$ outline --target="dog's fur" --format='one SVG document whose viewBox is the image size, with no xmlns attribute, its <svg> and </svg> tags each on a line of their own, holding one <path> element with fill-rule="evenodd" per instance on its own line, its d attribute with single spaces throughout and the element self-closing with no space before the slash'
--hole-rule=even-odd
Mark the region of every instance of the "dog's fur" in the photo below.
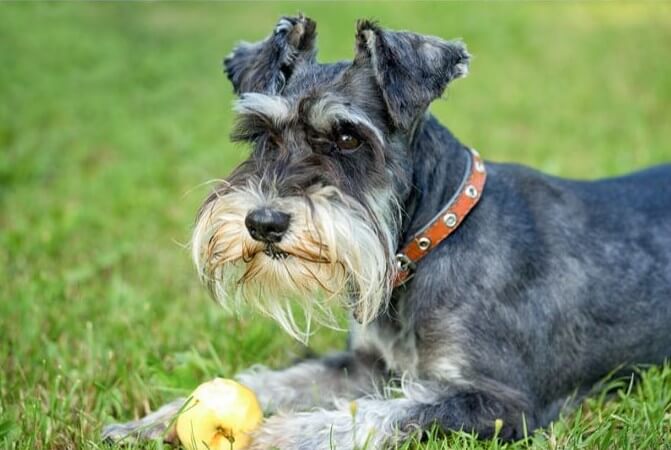
<svg viewBox="0 0 671 450">
<path fill-rule="evenodd" d="M 193 240 L 194 259 L 206 283 L 220 302 L 241 298 L 273 317 L 291 334 L 304 339 L 307 330 L 291 313 L 290 300 L 297 297 L 307 316 L 329 322 L 330 302 L 338 301 L 353 313 L 348 351 L 301 363 L 280 372 L 259 368 L 240 374 L 237 379 L 254 389 L 269 417 L 254 436 L 254 448 L 311 449 L 378 447 L 404 440 L 413 432 L 436 426 L 445 431 L 465 429 L 487 439 L 493 435 L 497 418 L 502 421 L 499 437 L 516 440 L 526 432 L 548 424 L 572 396 L 584 394 L 609 372 L 630 373 L 635 364 L 662 363 L 671 351 L 671 166 L 662 166 L 619 178 L 588 182 L 555 179 L 519 165 L 487 163 L 488 179 L 481 201 L 456 231 L 418 264 L 414 278 L 405 285 L 392 290 L 395 250 L 435 216 L 456 191 L 467 164 L 468 149 L 426 111 L 431 101 L 440 96 L 449 82 L 467 73 L 469 56 L 463 44 L 405 32 L 391 32 L 365 20 L 358 24 L 354 61 L 319 65 L 315 59 L 315 23 L 304 17 L 282 18 L 272 35 L 261 43 L 240 45 L 224 63 L 239 99 L 236 108 L 240 118 L 233 138 L 253 143 L 253 153 L 206 201 L 198 217 Z M 290 229 L 275 247 L 252 240 L 245 228 L 245 215 L 263 205 L 292 214 Z M 184 401 L 180 399 L 140 421 L 107 427 L 105 437 L 157 437 Z M 332 143 L 343 129 L 360 137 L 364 144 L 355 152 L 340 152 Z M 395 396 L 384 390 L 391 379 L 403 379 Z"/>
</svg>

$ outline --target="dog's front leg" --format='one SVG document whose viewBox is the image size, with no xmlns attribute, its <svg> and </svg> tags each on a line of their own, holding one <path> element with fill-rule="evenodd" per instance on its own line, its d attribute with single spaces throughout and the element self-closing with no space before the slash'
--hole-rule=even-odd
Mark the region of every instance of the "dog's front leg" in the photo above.
<svg viewBox="0 0 671 450">
<path fill-rule="evenodd" d="M 279 414 L 266 419 L 253 436 L 252 450 L 328 450 L 379 449 L 384 445 L 402 441 L 410 433 L 396 428 L 395 425 L 401 422 L 409 410 L 419 405 L 415 401 L 404 399 L 377 400 L 372 399 L 361 399 L 351 402 L 345 402 L 337 409 L 295 413 Z"/>
<path fill-rule="evenodd" d="M 238 381 L 254 390 L 265 413 L 271 413 L 278 410 L 302 410 L 318 407 L 332 406 L 337 397 L 351 399 L 374 392 L 383 382 L 382 372 L 376 365 L 376 359 L 360 353 L 344 352 L 317 359 L 304 361 L 283 370 L 271 370 L 258 367 L 239 374 L 235 377 Z M 174 432 L 168 429 L 187 398 L 181 398 L 164 405 L 156 411 L 136 421 L 108 425 L 103 430 L 102 436 L 106 441 L 120 442 L 143 441 L 161 439 L 171 443 L 175 439 Z"/>
<path fill-rule="evenodd" d="M 282 370 L 272 370 L 262 367 L 254 367 L 249 370 L 239 374 L 235 378 L 240 382 L 254 390 L 265 413 L 272 413 L 279 410 L 286 411 L 298 411 L 318 407 L 332 407 L 336 399 L 354 399 L 364 395 L 373 394 L 384 382 L 382 369 L 376 365 L 377 361 L 373 356 L 352 352 L 343 352 L 312 360 L 306 360 Z"/>
<path fill-rule="evenodd" d="M 138 420 L 122 423 L 117 423 L 108 425 L 103 428 L 102 435 L 103 440 L 109 442 L 120 442 L 127 443 L 147 441 L 160 439 L 166 442 L 174 443 L 177 439 L 174 427 L 171 427 L 177 414 L 184 404 L 187 398 L 178 398 L 164 405 L 157 410 Z"/>
<path fill-rule="evenodd" d="M 351 450 L 363 448 L 378 449 L 399 444 L 418 431 L 428 431 L 434 426 L 445 432 L 457 430 L 473 431 L 481 438 L 491 438 L 499 426 L 498 436 L 505 440 L 522 437 L 524 432 L 523 425 L 527 425 L 529 430 L 533 430 L 533 420 L 528 416 L 523 420 L 524 412 L 514 399 L 511 404 L 505 403 L 510 400 L 479 392 L 457 392 L 446 395 L 425 393 L 420 396 L 389 399 L 379 399 L 363 398 L 350 403 L 344 402 L 336 409 L 297 413 L 279 414 L 269 418 L 255 434 L 252 449 L 257 450 L 276 449 L 285 450 Z"/>
</svg>

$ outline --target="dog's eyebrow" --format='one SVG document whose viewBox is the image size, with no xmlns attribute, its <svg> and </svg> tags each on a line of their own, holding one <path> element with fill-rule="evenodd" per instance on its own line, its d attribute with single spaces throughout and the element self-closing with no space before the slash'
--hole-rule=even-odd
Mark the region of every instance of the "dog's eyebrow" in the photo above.
<svg viewBox="0 0 671 450">
<path fill-rule="evenodd" d="M 312 103 L 309 107 L 307 118 L 308 122 L 317 130 L 325 132 L 329 132 L 333 126 L 334 122 L 343 121 L 356 125 L 363 126 L 370 130 L 380 145 L 384 145 L 384 140 L 381 132 L 372 122 L 363 111 L 359 110 L 356 106 L 347 103 L 345 99 L 331 94 L 327 94 Z"/>
<path fill-rule="evenodd" d="M 291 103 L 286 98 L 279 96 L 274 96 L 257 93 L 245 93 L 235 102 L 233 108 L 235 112 L 242 116 L 252 116 L 266 121 L 275 128 L 280 128 L 290 120 L 292 115 Z"/>
</svg>

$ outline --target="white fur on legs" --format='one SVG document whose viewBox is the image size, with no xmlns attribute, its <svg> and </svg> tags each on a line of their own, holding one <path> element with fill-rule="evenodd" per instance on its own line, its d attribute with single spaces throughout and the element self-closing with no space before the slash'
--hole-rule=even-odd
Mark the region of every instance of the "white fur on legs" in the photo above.
<svg viewBox="0 0 671 450">
<path fill-rule="evenodd" d="M 331 355 L 322 359 L 305 361 L 283 370 L 274 371 L 258 366 L 237 375 L 236 379 L 253 390 L 256 394 L 265 412 L 306 410 L 318 407 L 333 407 L 337 398 L 352 399 L 375 392 L 382 386 L 382 376 L 364 361 L 353 354 L 345 352 Z M 161 439 L 168 442 L 175 442 L 174 430 L 168 430 L 171 423 L 185 402 L 186 398 L 179 398 L 165 405 L 142 419 L 126 423 L 112 424 L 105 427 L 102 434 L 104 440 L 115 442 L 134 442 Z"/>
<path fill-rule="evenodd" d="M 331 366 L 323 360 L 312 360 L 302 362 L 283 370 L 271 370 L 261 366 L 256 366 L 234 377 L 241 383 L 251 388 L 256 394 L 265 413 L 272 413 L 279 410 L 288 411 L 298 411 L 311 409 L 317 407 L 332 407 L 337 399 L 353 399 L 374 393 L 381 388 L 382 382 L 381 376 L 360 362 L 352 362 L 351 367 L 351 372 L 341 368 Z"/>
<path fill-rule="evenodd" d="M 176 436 L 174 430 L 168 430 L 169 427 L 184 404 L 187 398 L 179 398 L 169 403 L 164 405 L 154 412 L 138 420 L 125 423 L 112 424 L 105 426 L 102 433 L 102 437 L 104 441 L 129 443 L 160 439 L 166 442 L 176 442 Z"/>
<path fill-rule="evenodd" d="M 371 399 L 359 399 L 352 403 L 343 402 L 337 410 L 318 410 L 311 412 L 280 414 L 267 419 L 253 437 L 252 450 L 264 450 L 276 448 L 282 450 L 351 450 L 365 448 L 372 450 L 403 441 L 415 430 L 411 429 L 400 430 L 397 425 L 410 414 L 413 408 L 421 404 L 417 401 L 405 398 L 387 400 Z"/>
</svg>

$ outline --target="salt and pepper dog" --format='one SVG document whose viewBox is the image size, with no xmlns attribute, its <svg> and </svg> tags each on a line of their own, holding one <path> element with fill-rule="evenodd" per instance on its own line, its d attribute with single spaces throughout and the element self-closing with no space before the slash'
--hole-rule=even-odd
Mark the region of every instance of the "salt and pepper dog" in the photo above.
<svg viewBox="0 0 671 450">
<path fill-rule="evenodd" d="M 193 256 L 200 274 L 215 298 L 225 304 L 248 303 L 273 318 L 291 335 L 305 340 L 310 320 L 330 324 L 336 304 L 348 309 L 352 318 L 347 350 L 276 371 L 259 367 L 237 375 L 238 380 L 255 390 L 268 417 L 254 437 L 254 449 L 375 449 L 398 443 L 429 429 L 471 431 L 484 438 L 517 439 L 551 422 L 571 399 L 580 398 L 608 373 L 628 374 L 636 364 L 662 363 L 671 353 L 671 165 L 661 166 L 619 178 L 588 182 L 559 179 L 522 166 L 479 162 L 472 152 L 426 111 L 432 101 L 441 96 L 449 83 L 467 74 L 470 57 L 463 44 L 407 32 L 388 31 L 367 20 L 358 22 L 354 60 L 323 65 L 316 61 L 316 24 L 307 17 L 282 18 L 271 35 L 260 43 L 239 45 L 225 61 L 225 69 L 238 97 L 235 108 L 239 118 L 232 138 L 252 144 L 251 155 L 207 199 L 199 212 L 193 236 Z M 488 177 L 483 191 L 470 192 L 477 203 L 443 242 L 417 241 L 427 249 L 410 268 L 396 254 L 437 220 L 455 224 L 454 218 L 440 215 L 459 192 L 475 161 Z M 184 400 L 179 399 L 139 421 L 108 426 L 103 435 L 111 440 L 160 438 Z M 306 318 L 296 317 L 290 304 L 298 301 Z M 396 283 L 401 270 L 412 272 L 402 284 Z"/>
</svg>

